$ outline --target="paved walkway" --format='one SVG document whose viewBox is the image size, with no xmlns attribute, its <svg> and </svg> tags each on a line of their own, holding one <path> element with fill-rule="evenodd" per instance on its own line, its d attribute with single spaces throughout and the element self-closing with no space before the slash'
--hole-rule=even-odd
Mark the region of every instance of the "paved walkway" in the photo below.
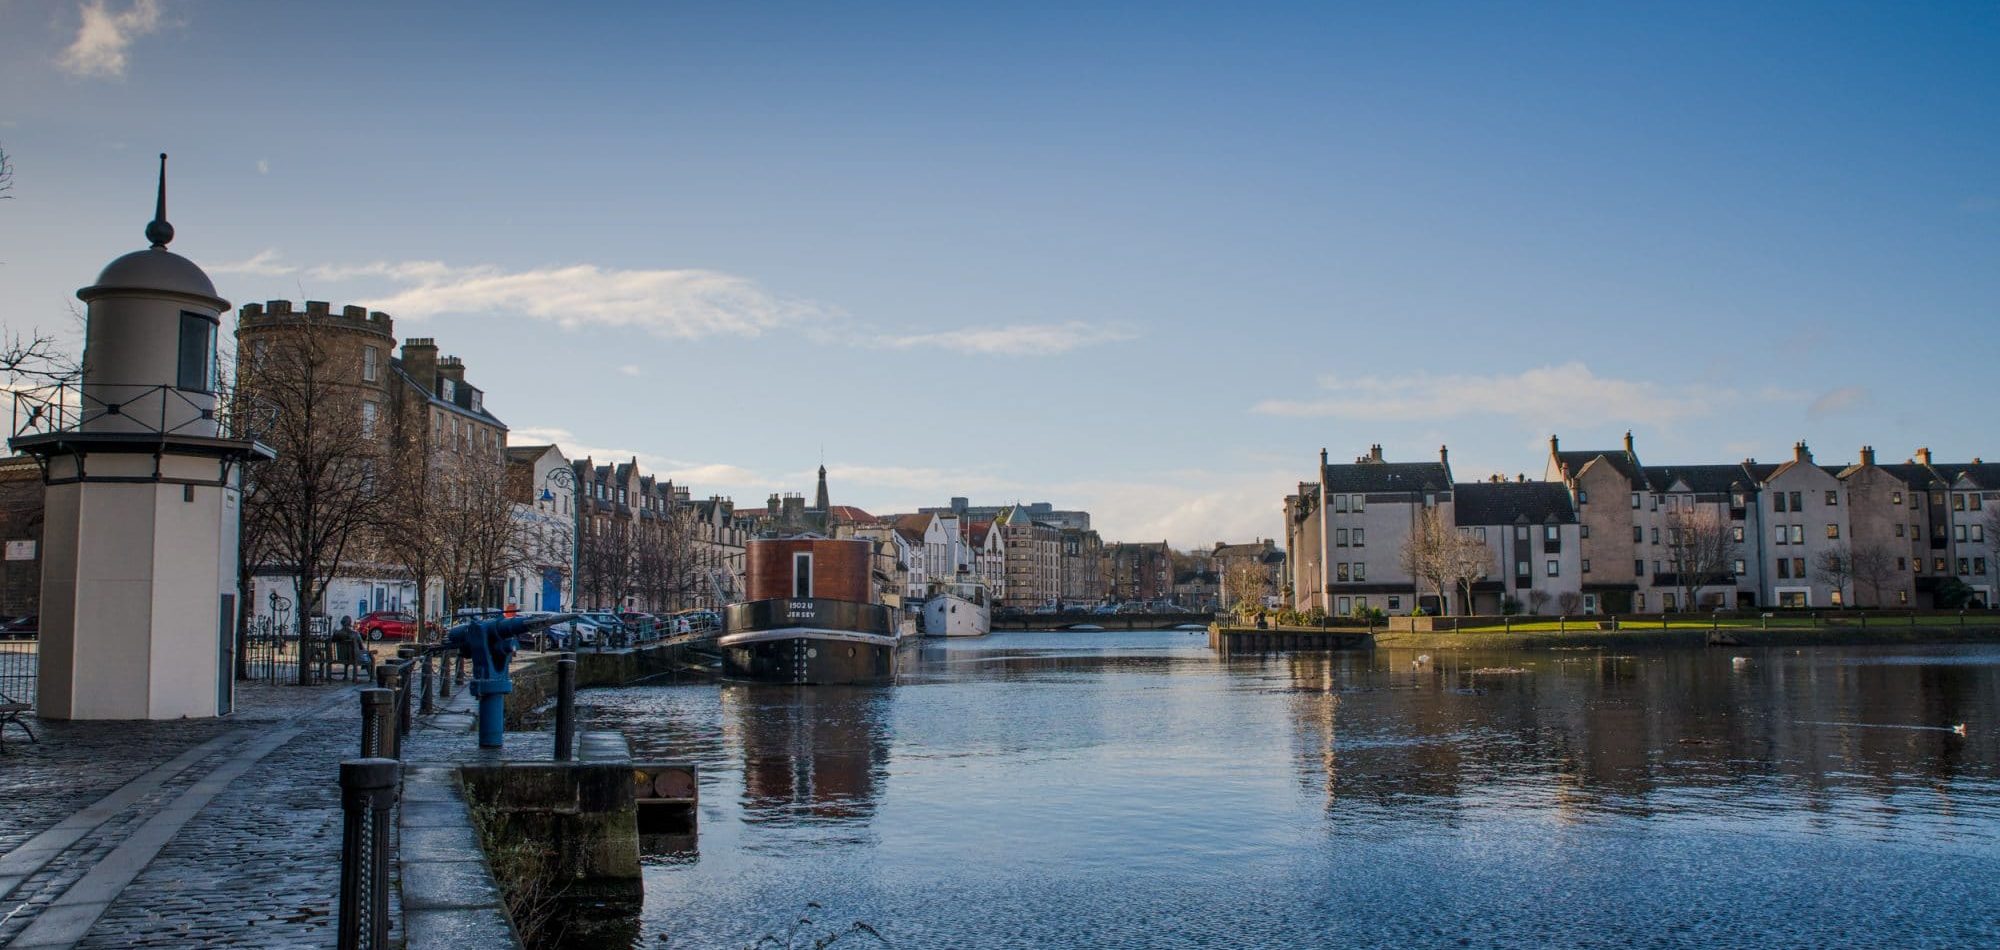
<svg viewBox="0 0 2000 950">
<path fill-rule="evenodd" d="M 100 723 L 34 722 L 39 744 L 11 743 L 0 763 L 0 942 L 5 947 L 332 946 L 341 823 L 336 763 L 355 754 L 360 729 L 355 683 L 315 687 L 243 683 L 235 716 L 220 720 Z"/>
</svg>

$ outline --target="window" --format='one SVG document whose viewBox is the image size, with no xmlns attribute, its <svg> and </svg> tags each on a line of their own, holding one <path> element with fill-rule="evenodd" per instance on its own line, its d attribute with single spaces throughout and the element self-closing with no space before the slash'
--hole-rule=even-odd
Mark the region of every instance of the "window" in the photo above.
<svg viewBox="0 0 2000 950">
<path fill-rule="evenodd" d="M 1826 525 L 1826 537 L 1829 539 L 1838 539 L 1841 535 L 1837 524 L 1830 523 Z"/>
<path fill-rule="evenodd" d="M 1578 505 L 1587 505 L 1589 502 L 1589 496 L 1587 490 L 1578 490 L 1577 495 Z"/>
<path fill-rule="evenodd" d="M 1559 540 L 1559 530 L 1557 526 L 1553 525 L 1546 525 L 1544 529 L 1544 539 L 1548 542 L 1555 542 Z"/>
<path fill-rule="evenodd" d="M 1741 492 L 1733 492 L 1731 498 L 1731 507 L 1740 509 L 1746 507 L 1746 495 Z"/>
<path fill-rule="evenodd" d="M 1969 559 L 1962 557 L 1957 559 L 1957 573 L 1961 575 L 1965 575 L 1970 573 L 1969 568 Z"/>
<path fill-rule="evenodd" d="M 1973 560 L 1974 575 L 1986 575 L 1986 559 L 1983 557 L 1975 557 Z"/>
<path fill-rule="evenodd" d="M 1966 509 L 1965 496 L 1960 493 L 1954 493 L 1952 497 L 1952 509 L 1955 511 L 1962 511 Z"/>
<path fill-rule="evenodd" d="M 1912 524 L 1910 527 L 1910 533 L 1909 537 L 1913 540 L 1920 540 L 1921 538 L 1920 525 Z"/>
<path fill-rule="evenodd" d="M 1899 491 L 1891 492 L 1891 503 L 1894 505 L 1901 505 L 1903 502 L 1903 493 Z"/>
<path fill-rule="evenodd" d="M 1773 492 L 1774 513 L 1787 513 L 1787 508 L 1786 497 L 1783 492 Z"/>
<path fill-rule="evenodd" d="M 1793 491 L 1789 493 L 1789 501 L 1791 509 L 1794 513 L 1803 512 L 1802 496 L 1802 492 L 1798 491 Z"/>
<path fill-rule="evenodd" d="M 1526 542 L 1529 538 L 1529 528 L 1525 525 L 1516 525 L 1514 531 L 1514 537 L 1517 542 Z"/>
<path fill-rule="evenodd" d="M 1789 559 L 1779 558 L 1776 563 L 1777 567 L 1777 577 L 1780 579 L 1790 579 L 1789 563 Z"/>
<path fill-rule="evenodd" d="M 1336 547 L 1344 547 L 1348 545 L 1348 532 L 1346 528 L 1336 529 Z"/>
<path fill-rule="evenodd" d="M 1546 576 L 1551 577 L 1555 577 L 1559 576 L 1559 561 L 1552 559 L 1546 561 Z"/>
<path fill-rule="evenodd" d="M 1908 591 L 1899 589 L 1897 592 L 1897 599 L 1899 604 L 1908 604 Z"/>
<path fill-rule="evenodd" d="M 1393 610 L 1400 609 L 1401 603 L 1401 598 L 1397 595 L 1389 595 L 1387 599 L 1388 605 L 1388 609 Z"/>
<path fill-rule="evenodd" d="M 1969 509 L 1974 511 L 1981 510 L 1982 496 L 1978 493 L 1973 493 L 1968 496 Z"/>
<path fill-rule="evenodd" d="M 1665 574 L 1663 561 L 1656 559 L 1653 562 L 1655 574 Z"/>
<path fill-rule="evenodd" d="M 1899 523 L 1893 526 L 1895 537 L 1900 538 L 1905 537 L 1905 532 L 1904 525 Z"/>
<path fill-rule="evenodd" d="M 1637 593 L 1634 598 L 1634 611 L 1640 613 L 1645 612 L 1646 606 L 1646 598 L 1644 593 Z"/>
<path fill-rule="evenodd" d="M 1907 564 L 1907 558 L 1903 557 L 1896 557 L 1895 569 L 1900 572 L 1908 569 Z"/>
<path fill-rule="evenodd" d="M 213 391 L 216 344 L 216 323 L 201 314 L 183 311 L 180 316 L 180 330 L 178 352 L 176 389 L 205 393 Z"/>
<path fill-rule="evenodd" d="M 1656 527 L 1650 531 L 1650 543 L 1657 546 L 1660 542 L 1660 534 L 1659 529 Z"/>
<path fill-rule="evenodd" d="M 1360 528 L 1353 528 L 1351 534 L 1351 545 L 1355 547 L 1365 546 L 1364 529 Z"/>
<path fill-rule="evenodd" d="M 1645 562 L 1641 559 L 1634 559 L 1634 577 L 1643 577 L 1645 572 L 1644 567 Z"/>
<path fill-rule="evenodd" d="M 375 382 L 378 378 L 379 348 L 372 346 L 364 346 L 362 354 L 362 378 L 364 382 Z"/>
<path fill-rule="evenodd" d="M 1791 543 L 1796 544 L 1804 544 L 1802 525 L 1790 525 L 1790 531 Z"/>
<path fill-rule="evenodd" d="M 1970 537 L 1971 541 L 1976 542 L 1983 542 L 1983 525 L 1977 524 L 1969 525 Z"/>
<path fill-rule="evenodd" d="M 1747 565 L 1745 560 L 1740 558 L 1734 560 L 1733 571 L 1736 576 L 1741 577 L 1746 575 L 1747 571 Z"/>
<path fill-rule="evenodd" d="M 364 439 L 375 439 L 378 411 L 378 405 L 372 401 L 363 401 L 361 405 L 361 433 Z"/>
<path fill-rule="evenodd" d="M 1581 560 L 1580 568 L 1581 572 L 1586 574 L 1590 573 L 1590 560 L 1586 558 Z"/>
<path fill-rule="evenodd" d="M 1635 525 L 1633 528 L 1633 543 L 1642 543 L 1644 540 L 1643 527 Z"/>
<path fill-rule="evenodd" d="M 1959 542 L 1964 542 L 1967 540 L 1966 525 L 1954 525 L 1954 541 Z"/>
<path fill-rule="evenodd" d="M 439 380 L 441 397 L 444 401 L 454 403 L 456 402 L 456 398 L 455 381 L 449 378 L 443 378 Z"/>
<path fill-rule="evenodd" d="M 1654 494 L 1651 499 L 1651 509 L 1657 511 L 1660 507 L 1662 499 L 1662 495 Z"/>
<path fill-rule="evenodd" d="M 1360 610 L 1365 611 L 1369 608 L 1367 596 L 1363 595 L 1355 597 L 1355 607 Z"/>
<path fill-rule="evenodd" d="M 808 552 L 795 552 L 793 560 L 793 596 L 799 598 L 811 598 L 813 594 L 813 555 Z"/>
<path fill-rule="evenodd" d="M 1357 582 L 1365 581 L 1365 562 L 1355 562 L 1352 566 L 1352 572 L 1353 580 Z"/>
<path fill-rule="evenodd" d="M 1590 536 L 1590 528 L 1588 524 L 1579 524 L 1579 537 L 1582 539 L 1588 539 Z"/>
<path fill-rule="evenodd" d="M 1487 541 L 1486 529 L 1483 527 L 1474 528 L 1476 538 L 1483 544 Z"/>
<path fill-rule="evenodd" d="M 1828 506 L 1838 506 L 1838 494 L 1837 490 L 1827 490 L 1825 493 L 1825 504 Z"/>
<path fill-rule="evenodd" d="M 1945 573 L 1947 569 L 1946 559 L 1943 557 L 1935 557 L 1933 560 L 1933 569 L 1934 573 Z"/>
<path fill-rule="evenodd" d="M 1346 513 L 1348 510 L 1348 496 L 1344 495 L 1334 495 L 1335 513 Z"/>
<path fill-rule="evenodd" d="M 1738 543 L 1742 543 L 1745 539 L 1745 528 L 1742 526 L 1734 526 L 1732 529 L 1732 539 Z"/>
<path fill-rule="evenodd" d="M 1352 497 L 1351 511 L 1358 513 L 1365 511 L 1365 495 L 1355 493 Z"/>
<path fill-rule="evenodd" d="M 1350 579 L 1349 563 L 1345 562 L 1336 563 L 1336 581 L 1341 582 L 1348 582 Z"/>
<path fill-rule="evenodd" d="M 1518 560 L 1516 573 L 1518 577 L 1527 577 L 1531 576 L 1531 567 L 1529 562 L 1525 560 Z"/>
<path fill-rule="evenodd" d="M 1641 506 L 1641 498 L 1640 494 L 1635 492 L 1630 495 L 1630 504 L 1633 509 L 1639 509 Z"/>
<path fill-rule="evenodd" d="M 1792 564 L 1795 577 L 1802 579 L 1807 577 L 1806 566 L 1806 562 L 1804 558 L 1792 558 Z"/>
</svg>

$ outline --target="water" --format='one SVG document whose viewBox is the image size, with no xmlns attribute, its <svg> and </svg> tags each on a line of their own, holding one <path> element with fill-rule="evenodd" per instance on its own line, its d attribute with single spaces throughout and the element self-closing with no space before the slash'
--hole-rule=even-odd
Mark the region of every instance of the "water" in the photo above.
<svg viewBox="0 0 2000 950">
<path fill-rule="evenodd" d="M 625 729 L 639 755 L 692 758 L 702 770 L 698 849 L 649 856 L 640 947 L 808 946 L 865 922 L 894 947 L 1683 946 L 2000 947 L 2000 647 L 1446 654 L 1413 668 L 1414 651 L 1220 659 L 1198 634 L 1150 633 L 1005 634 L 924 647 L 906 683 L 889 689 L 666 686 L 586 692 L 593 726 Z M 881 945 L 857 930 L 834 946 Z"/>
</svg>

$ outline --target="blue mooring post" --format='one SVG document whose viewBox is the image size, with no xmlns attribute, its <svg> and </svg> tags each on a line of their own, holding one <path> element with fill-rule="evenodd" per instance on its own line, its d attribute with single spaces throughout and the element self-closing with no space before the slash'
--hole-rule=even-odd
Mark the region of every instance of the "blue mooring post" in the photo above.
<svg viewBox="0 0 2000 950">
<path fill-rule="evenodd" d="M 506 695 L 512 692 L 510 663 L 517 646 L 516 639 L 533 630 L 568 619 L 575 615 L 555 615 L 533 618 L 501 618 L 471 621 L 449 630 L 443 645 L 454 648 L 471 661 L 473 669 L 471 687 L 478 700 L 478 743 L 481 748 L 501 748 L 504 740 L 504 704 Z"/>
</svg>

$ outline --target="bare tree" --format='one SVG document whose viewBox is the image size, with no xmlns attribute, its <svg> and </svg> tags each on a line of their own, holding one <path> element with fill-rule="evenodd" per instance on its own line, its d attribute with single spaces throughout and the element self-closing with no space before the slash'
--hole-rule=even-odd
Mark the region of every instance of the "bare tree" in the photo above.
<svg viewBox="0 0 2000 950">
<path fill-rule="evenodd" d="M 1812 568 L 1815 580 L 1832 588 L 1835 598 L 1843 605 L 1849 604 L 1848 588 L 1855 575 L 1853 554 L 1847 544 L 1838 544 L 1821 552 L 1813 559 Z"/>
<path fill-rule="evenodd" d="M 1576 591 L 1566 591 L 1557 598 L 1559 614 L 1566 616 L 1573 616 L 1580 612 L 1582 605 L 1582 596 Z"/>
<path fill-rule="evenodd" d="M 0 200 L 10 199 L 14 180 L 14 168 L 10 157 L 4 149 L 0 149 Z"/>
<path fill-rule="evenodd" d="M 497 607 L 504 579 L 520 564 L 527 551 L 525 523 L 515 517 L 512 498 L 507 490 L 504 464 L 493 458 L 460 456 L 447 460 L 442 466 L 436 526 L 448 590 L 455 607 Z"/>
<path fill-rule="evenodd" d="M 1449 538 L 1454 532 L 1444 524 L 1437 508 L 1424 508 L 1418 514 L 1412 531 L 1399 552 L 1399 561 L 1402 571 L 1420 584 L 1427 582 L 1436 595 L 1442 614 L 1445 602 L 1445 590 L 1452 580 L 1448 554 Z"/>
<path fill-rule="evenodd" d="M 336 332 L 309 314 L 265 342 L 254 359 L 240 361 L 237 384 L 241 401 L 267 411 L 270 419 L 261 439 L 277 452 L 277 459 L 254 466 L 246 479 L 243 511 L 269 531 L 270 556 L 293 571 L 297 632 L 303 644 L 309 634 L 312 611 L 369 527 L 377 523 L 386 494 L 378 480 L 382 441 L 364 424 L 362 387 L 357 360 L 339 346 Z M 308 681 L 307 663 L 300 662 L 300 683 Z"/>
<path fill-rule="evenodd" d="M 426 640 L 430 594 L 447 567 L 439 493 L 442 489 L 439 467 L 434 458 L 431 429 L 420 420 L 395 433 L 384 463 L 386 498 L 376 530 L 383 554 L 400 566 L 416 589 L 415 610 L 419 641 Z"/>
<path fill-rule="evenodd" d="M 1530 590 L 1527 596 L 1527 603 L 1530 614 L 1540 615 L 1552 599 L 1552 595 L 1544 589 L 1535 588 Z"/>
<path fill-rule="evenodd" d="M 1225 603 L 1242 610 L 1246 604 L 1253 609 L 1262 606 L 1269 587 L 1269 575 L 1260 564 L 1245 559 L 1237 559 L 1230 564 L 1222 578 L 1222 593 Z"/>
<path fill-rule="evenodd" d="M 1682 610 L 1698 609 L 1701 590 L 1712 586 L 1733 585 L 1733 567 L 1739 551 L 1734 528 L 1712 507 L 1688 508 L 1684 507 L 1667 514 L 1668 552 L 1672 560 Z"/>
<path fill-rule="evenodd" d="M 636 572 L 635 540 L 628 521 L 615 516 L 587 519 L 579 544 L 579 555 L 582 576 L 578 584 L 579 600 L 586 591 L 595 607 L 620 610 L 627 595 L 631 593 Z"/>
<path fill-rule="evenodd" d="M 1429 582 L 1439 601 L 1440 613 L 1449 613 L 1446 590 L 1460 592 L 1462 612 L 1469 612 L 1470 585 L 1490 572 L 1491 553 L 1484 543 L 1456 529 L 1445 521 L 1438 508 L 1425 508 L 1419 514 L 1414 529 L 1400 552 L 1400 565 L 1412 578 Z"/>
<path fill-rule="evenodd" d="M 1854 544 L 1850 549 L 1850 568 L 1857 589 L 1866 587 L 1870 594 L 1870 606 L 1879 608 L 1884 606 L 1883 589 L 1893 581 L 1897 574 L 1893 565 L 1894 557 L 1888 548 L 1878 543 Z"/>
</svg>

